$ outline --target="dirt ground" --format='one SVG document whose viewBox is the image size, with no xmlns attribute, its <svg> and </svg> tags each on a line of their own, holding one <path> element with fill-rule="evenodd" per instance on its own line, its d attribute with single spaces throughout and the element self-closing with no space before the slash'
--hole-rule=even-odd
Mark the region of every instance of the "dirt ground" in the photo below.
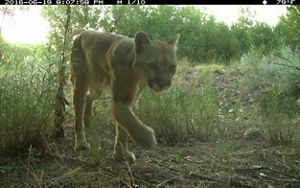
<svg viewBox="0 0 300 188">
<path fill-rule="evenodd" d="M 192 141 L 181 146 L 174 146 L 170 147 L 160 145 L 153 149 L 147 151 L 131 143 L 130 148 L 135 152 L 137 159 L 136 164 L 129 164 L 128 162 L 120 163 L 114 162 L 111 156 L 113 145 L 113 129 L 104 130 L 100 125 L 98 128 L 90 128 L 92 133 L 89 139 L 94 139 L 92 143 L 99 143 L 92 145 L 91 151 L 81 152 L 75 152 L 73 149 L 73 128 L 69 126 L 65 128 L 66 136 L 64 140 L 56 141 L 48 144 L 50 152 L 42 154 L 34 150 L 24 158 L 14 159 L 2 159 L 0 163 L 0 187 L 250 187 L 265 187 L 269 188 L 274 187 L 300 187 L 300 149 L 295 146 L 285 147 L 272 147 L 267 142 L 246 140 L 242 138 L 222 140 L 211 142 L 204 142 Z M 97 136 L 97 132 L 102 132 L 101 137 Z M 97 149 L 100 144 L 101 149 Z"/>
</svg>

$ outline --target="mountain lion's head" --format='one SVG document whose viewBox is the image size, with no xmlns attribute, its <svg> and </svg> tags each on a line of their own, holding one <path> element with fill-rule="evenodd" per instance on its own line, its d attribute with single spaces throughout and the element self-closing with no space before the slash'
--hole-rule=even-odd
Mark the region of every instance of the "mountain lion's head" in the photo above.
<svg viewBox="0 0 300 188">
<path fill-rule="evenodd" d="M 171 86 L 172 79 L 176 71 L 176 63 L 177 65 L 176 53 L 177 43 L 179 38 L 179 34 L 178 34 L 170 40 L 165 42 L 157 41 L 152 41 L 147 37 L 145 33 L 139 31 L 135 36 L 135 43 L 136 63 L 142 65 L 145 77 L 146 77 L 147 83 L 150 88 L 155 91 L 161 91 L 167 89 Z"/>
</svg>

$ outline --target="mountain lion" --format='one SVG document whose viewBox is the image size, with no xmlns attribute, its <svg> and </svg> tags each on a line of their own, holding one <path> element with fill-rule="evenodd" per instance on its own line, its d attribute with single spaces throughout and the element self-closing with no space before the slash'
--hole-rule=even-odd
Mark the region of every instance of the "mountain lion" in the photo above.
<svg viewBox="0 0 300 188">
<path fill-rule="evenodd" d="M 73 44 L 71 56 L 73 92 L 74 92 L 73 100 L 75 115 L 75 150 L 90 148 L 90 146 L 86 139 L 84 128 L 90 125 L 91 119 L 92 104 L 93 100 L 100 96 L 102 91 L 106 91 L 112 96 L 112 114 L 116 122 L 116 133 L 114 151 L 114 158 L 121 161 L 125 157 L 132 161 L 136 161 L 133 153 L 128 151 L 128 137 L 130 136 L 135 142 L 143 147 L 148 148 L 156 145 L 157 143 L 153 129 L 143 124 L 134 113 L 132 110 L 141 91 L 147 85 L 153 90 L 158 92 L 166 89 L 170 87 L 172 78 L 176 70 L 176 48 L 179 37 L 177 34 L 173 39 L 166 42 L 156 41 L 149 40 L 146 34 L 142 32 L 136 33 L 134 39 L 119 35 L 109 33 L 90 31 L 85 31 L 76 37 Z"/>
</svg>

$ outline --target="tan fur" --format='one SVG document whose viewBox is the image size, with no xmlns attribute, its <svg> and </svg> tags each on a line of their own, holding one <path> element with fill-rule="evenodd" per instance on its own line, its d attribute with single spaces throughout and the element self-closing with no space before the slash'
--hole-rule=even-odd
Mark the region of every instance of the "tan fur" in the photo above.
<svg viewBox="0 0 300 188">
<path fill-rule="evenodd" d="M 112 114 L 117 123 L 114 153 L 115 159 L 120 160 L 128 156 L 131 161 L 135 160 L 134 154 L 128 151 L 128 135 L 138 144 L 144 147 L 149 148 L 157 144 L 153 129 L 143 124 L 134 113 L 132 109 L 142 89 L 147 85 L 154 91 L 160 91 L 170 87 L 172 78 L 176 70 L 176 47 L 179 35 L 167 42 L 155 41 L 150 41 L 148 37 L 142 32 L 137 33 L 134 39 L 118 35 L 90 31 L 86 31 L 77 36 L 74 42 L 71 55 L 72 75 L 72 79 L 74 94 L 73 100 L 75 115 L 75 150 L 89 148 L 90 146 L 86 140 L 84 126 L 90 126 L 92 106 L 92 102 L 100 95 L 102 91 L 106 91 L 112 95 Z"/>
</svg>

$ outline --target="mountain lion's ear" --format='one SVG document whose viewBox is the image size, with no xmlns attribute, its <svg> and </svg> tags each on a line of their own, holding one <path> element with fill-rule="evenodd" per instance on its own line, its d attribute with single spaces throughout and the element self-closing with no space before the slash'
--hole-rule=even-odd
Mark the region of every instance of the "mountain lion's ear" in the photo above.
<svg viewBox="0 0 300 188">
<path fill-rule="evenodd" d="M 177 49 L 177 44 L 180 37 L 180 34 L 177 34 L 170 40 L 166 42 L 173 47 L 176 52 Z"/>
<path fill-rule="evenodd" d="M 138 32 L 138 34 L 137 32 L 134 39 L 135 41 L 135 46 L 136 52 L 140 52 L 144 49 L 149 45 L 150 45 L 150 41 L 146 34 L 142 32 Z"/>
</svg>

